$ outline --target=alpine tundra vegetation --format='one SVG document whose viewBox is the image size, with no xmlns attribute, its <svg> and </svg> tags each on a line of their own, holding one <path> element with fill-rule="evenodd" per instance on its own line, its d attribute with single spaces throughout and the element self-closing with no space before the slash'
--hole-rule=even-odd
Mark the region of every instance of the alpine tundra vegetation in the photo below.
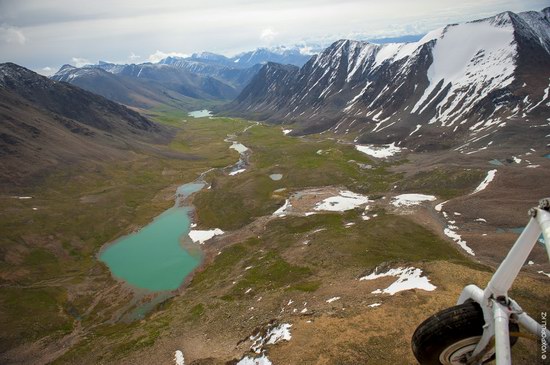
<svg viewBox="0 0 550 365">
<path fill-rule="evenodd" d="M 0 2 L 0 111 L 0 364 L 175 364 L 179 365 L 376 364 L 416 364 L 410 341 L 420 322 L 455 303 L 467 284 L 484 287 L 527 223 L 527 211 L 550 193 L 550 12 L 542 1 L 466 1 L 463 7 L 446 0 L 440 2 L 388 0 L 384 6 L 370 2 L 274 2 L 236 1 L 229 5 L 216 0 L 200 3 L 121 1 L 106 6 L 102 3 L 15 1 Z M 550 302 L 550 265 L 542 236 L 526 261 L 509 294 L 537 321 Z M 513 364 L 541 364 L 541 343 L 523 336 L 513 342 Z"/>
</svg>

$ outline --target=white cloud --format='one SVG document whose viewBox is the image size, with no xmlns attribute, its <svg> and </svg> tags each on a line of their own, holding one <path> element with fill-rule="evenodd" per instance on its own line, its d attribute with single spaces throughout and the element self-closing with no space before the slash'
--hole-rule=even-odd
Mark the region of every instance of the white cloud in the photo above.
<svg viewBox="0 0 550 365">
<path fill-rule="evenodd" d="M 304 42 L 298 45 L 297 45 L 299 52 L 303 55 L 312 55 L 317 54 L 321 51 L 318 49 L 314 49 L 320 47 L 315 47 L 307 44 Z"/>
<path fill-rule="evenodd" d="M 41 68 L 37 70 L 34 70 L 38 73 L 44 76 L 50 76 L 54 74 L 56 72 L 54 68 L 47 66 L 42 68 Z"/>
<path fill-rule="evenodd" d="M 167 57 L 188 57 L 189 55 L 181 53 L 175 52 L 168 52 L 168 53 L 157 50 L 156 52 L 152 54 L 148 57 L 147 61 L 154 63 L 156 63 Z"/>
<path fill-rule="evenodd" d="M 91 64 L 93 63 L 88 60 L 88 59 L 77 57 L 72 57 L 72 64 L 73 62 L 76 67 L 80 67 Z"/>
<path fill-rule="evenodd" d="M 0 0 L 0 62 L 12 61 L 31 68 L 37 68 L 64 63 L 76 54 L 92 60 L 110 59 L 131 62 L 129 55 L 133 52 L 142 57 L 138 62 L 157 61 L 171 54 L 154 50 L 174 50 L 188 54 L 203 50 L 230 55 L 260 47 L 281 44 L 289 45 L 303 42 L 328 44 L 335 40 L 348 37 L 365 39 L 391 37 L 415 33 L 424 33 L 447 24 L 470 20 L 508 10 L 514 11 L 539 10 L 547 6 L 548 0 L 421 0 L 390 0 L 384 1 L 360 0 L 236 0 L 231 2 L 219 0 L 189 1 L 167 0 L 150 1 L 144 0 L 123 0 L 111 1 L 106 12 L 104 1 L 88 1 L 85 6 L 74 6 L 74 0 L 40 0 L 10 1 Z M 313 51 L 304 49 L 305 54 Z"/>
<path fill-rule="evenodd" d="M 19 28 L 11 26 L 3 23 L 0 27 L 0 42 L 10 44 L 17 44 L 21 45 L 25 44 L 27 39 L 23 33 Z"/>
<path fill-rule="evenodd" d="M 267 28 L 261 31 L 260 38 L 261 40 L 267 42 L 272 42 L 278 34 L 279 33 L 275 31 L 271 28 Z"/>
<path fill-rule="evenodd" d="M 140 60 L 141 58 L 141 56 L 137 55 L 133 52 L 132 51 L 129 57 L 128 57 L 130 61 L 130 62 L 134 63 Z"/>
</svg>

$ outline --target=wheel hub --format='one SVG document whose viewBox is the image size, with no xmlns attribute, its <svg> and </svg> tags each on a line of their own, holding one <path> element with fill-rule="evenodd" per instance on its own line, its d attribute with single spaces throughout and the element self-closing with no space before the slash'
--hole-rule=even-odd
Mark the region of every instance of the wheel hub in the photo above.
<svg viewBox="0 0 550 365">
<path fill-rule="evenodd" d="M 458 365 L 465 364 L 469 355 L 473 352 L 475 348 L 481 337 L 482 336 L 477 336 L 471 337 L 456 342 L 445 349 L 441 353 L 439 358 L 441 365 Z"/>
</svg>

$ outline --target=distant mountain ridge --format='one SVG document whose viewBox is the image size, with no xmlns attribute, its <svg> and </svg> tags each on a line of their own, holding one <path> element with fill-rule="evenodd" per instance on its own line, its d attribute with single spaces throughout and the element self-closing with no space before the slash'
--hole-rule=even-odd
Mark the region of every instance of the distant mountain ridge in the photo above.
<svg viewBox="0 0 550 365">
<path fill-rule="evenodd" d="M 281 48 L 274 50 L 262 48 L 250 52 L 246 52 L 230 58 L 218 54 L 207 52 L 196 53 L 189 57 L 168 57 L 157 63 L 147 63 L 123 65 L 100 61 L 97 65 L 89 65 L 79 68 L 65 64 L 51 79 L 68 82 L 123 104 L 141 108 L 148 108 L 161 103 L 169 103 L 173 100 L 180 101 L 190 98 L 200 100 L 233 100 L 264 64 L 269 61 L 273 61 L 303 65 L 312 56 L 303 54 L 296 48 Z"/>
<path fill-rule="evenodd" d="M 545 120 L 550 114 L 548 94 L 550 89 L 550 7 L 538 12 L 513 13 L 508 11 L 489 18 L 461 24 L 453 24 L 429 33 L 417 42 L 378 45 L 366 42 L 346 40 L 338 41 L 300 68 L 267 63 L 234 102 L 226 108 L 228 114 L 293 125 L 294 133 L 303 134 L 326 131 L 336 134 L 355 134 L 358 142 L 397 143 L 421 150 L 463 145 L 469 148 L 486 146 L 491 140 L 489 136 L 496 134 L 502 139 L 508 138 L 521 129 L 524 134 L 545 136 L 550 131 Z M 525 122 L 539 127 L 524 128 Z"/>
<path fill-rule="evenodd" d="M 265 64 L 269 62 L 273 62 L 285 64 L 290 64 L 298 66 L 302 66 L 310 59 L 313 54 L 308 53 L 297 46 L 279 46 L 271 48 L 261 47 L 251 51 L 242 52 L 234 56 L 230 57 L 210 52 L 201 52 L 192 54 L 190 57 L 168 57 L 158 63 L 166 63 L 165 59 L 194 62 L 211 64 L 215 64 L 219 66 L 223 66 L 237 68 L 248 68 L 260 64 Z"/>
<path fill-rule="evenodd" d="M 214 77 L 194 73 L 184 69 L 162 64 L 118 65 L 103 62 L 97 65 L 93 65 L 77 68 L 70 65 L 65 65 L 51 78 L 56 81 L 64 81 L 123 104 L 143 108 L 147 108 L 164 103 L 169 103 L 173 100 L 180 101 L 188 98 L 206 100 L 227 100 L 235 97 L 239 93 L 236 88 Z"/>
<path fill-rule="evenodd" d="M 160 104 L 169 104 L 184 98 L 184 96 L 161 85 L 143 80 L 137 80 L 131 77 L 113 74 L 98 67 L 87 67 L 79 68 L 69 65 L 64 65 L 52 79 L 56 81 L 60 81 L 67 82 L 86 90 L 102 96 L 119 103 L 139 108 L 148 109 Z"/>
<path fill-rule="evenodd" d="M 253 51 L 245 52 L 239 54 L 229 59 L 235 64 L 244 67 L 248 67 L 259 64 L 265 64 L 268 62 L 273 62 L 298 66 L 303 66 L 311 58 L 312 54 L 305 53 L 300 49 L 296 47 L 288 47 L 281 46 L 273 48 L 259 48 Z"/>
</svg>

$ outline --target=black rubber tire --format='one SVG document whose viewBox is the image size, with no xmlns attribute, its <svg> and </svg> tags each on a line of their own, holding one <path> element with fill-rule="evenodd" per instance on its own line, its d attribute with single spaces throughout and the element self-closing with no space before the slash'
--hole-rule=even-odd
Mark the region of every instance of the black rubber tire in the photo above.
<svg viewBox="0 0 550 365">
<path fill-rule="evenodd" d="M 485 323 L 482 310 L 478 303 L 472 302 L 466 302 L 466 303 L 445 309 L 430 317 L 420 324 L 414 333 L 412 339 L 412 349 L 416 358 L 421 365 L 440 365 L 445 363 L 440 361 L 440 355 L 452 345 L 464 340 L 481 336 L 483 332 L 483 326 Z M 519 327 L 517 323 L 510 322 L 509 327 L 510 332 L 519 332 Z M 517 341 L 517 337 L 510 337 L 510 345 L 513 346 Z M 484 362 L 492 361 L 493 357 Z M 477 342 L 473 338 L 472 342 Z"/>
</svg>

